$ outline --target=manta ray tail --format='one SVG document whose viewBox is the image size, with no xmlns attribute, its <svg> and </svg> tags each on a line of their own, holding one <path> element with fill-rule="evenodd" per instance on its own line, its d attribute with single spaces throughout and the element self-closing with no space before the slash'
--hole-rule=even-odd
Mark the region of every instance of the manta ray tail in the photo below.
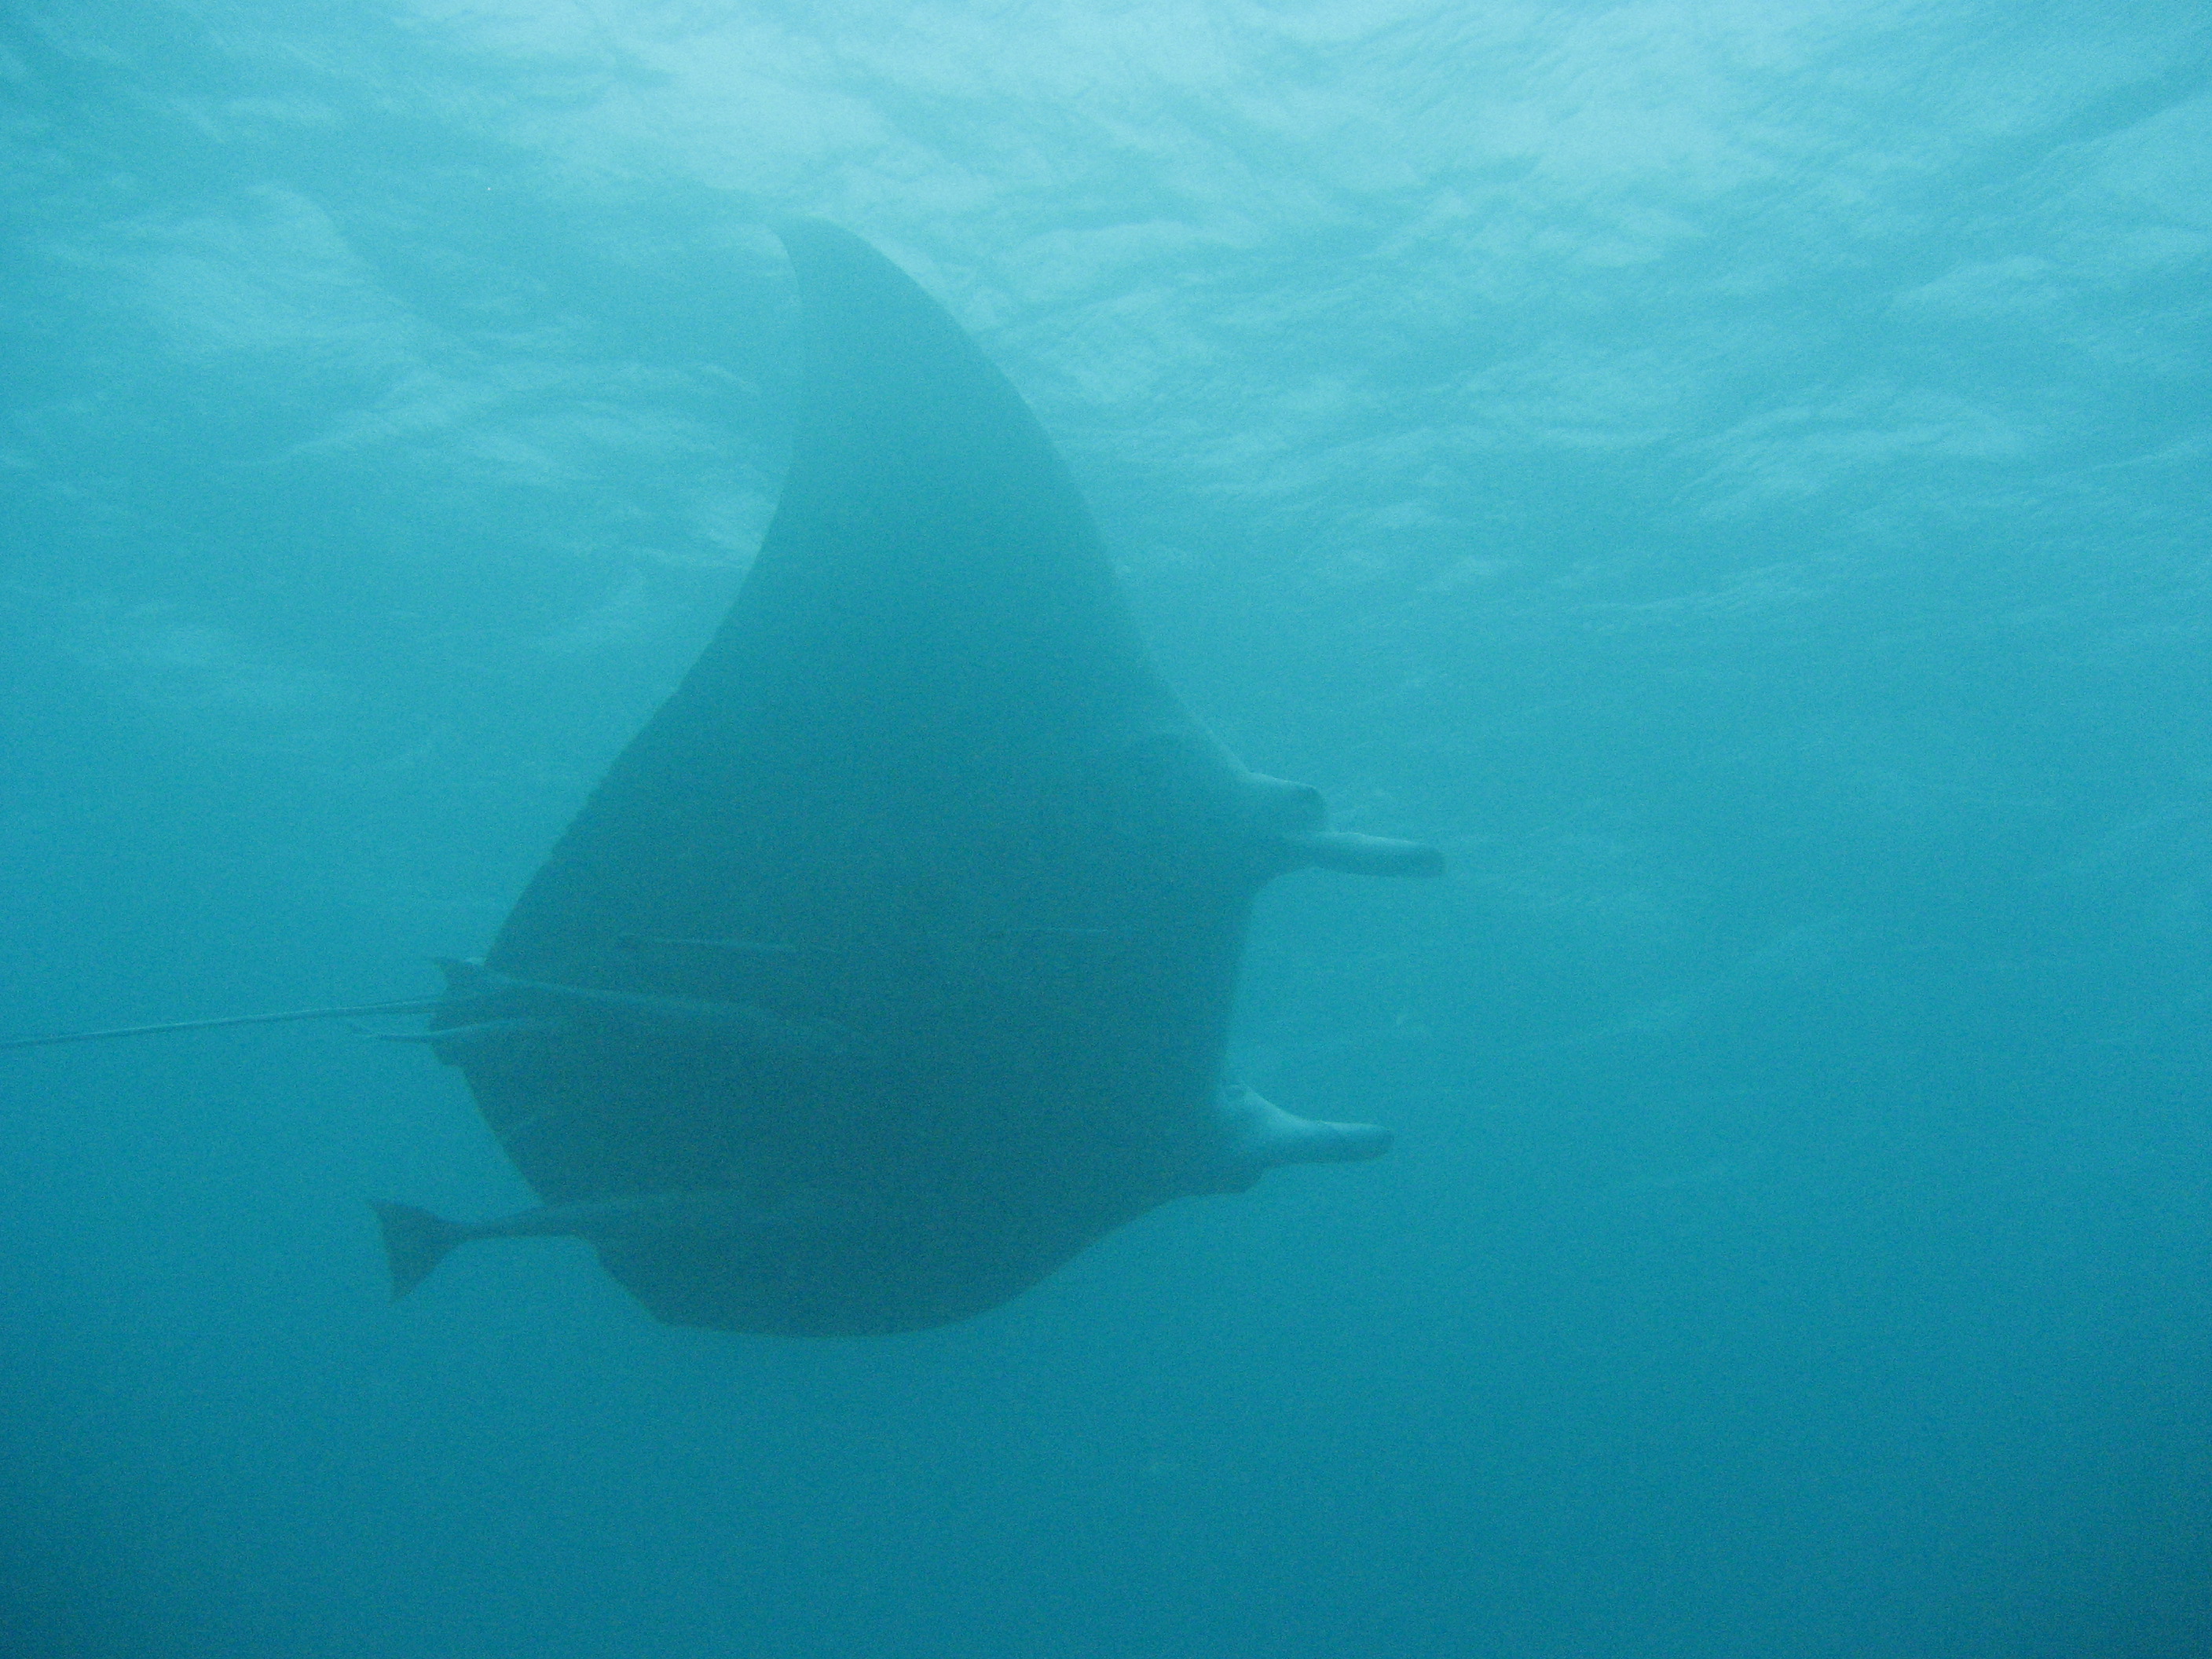
<svg viewBox="0 0 2212 1659">
<path fill-rule="evenodd" d="M 400 1299 L 422 1280 L 454 1247 L 472 1237 L 470 1230 L 412 1206 L 373 1201 L 383 1237 L 392 1281 L 392 1299 Z"/>
</svg>

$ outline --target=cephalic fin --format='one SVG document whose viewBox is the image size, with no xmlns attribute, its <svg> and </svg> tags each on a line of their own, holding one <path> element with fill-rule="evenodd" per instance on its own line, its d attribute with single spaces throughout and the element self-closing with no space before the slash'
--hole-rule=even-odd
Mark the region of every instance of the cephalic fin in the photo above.
<svg viewBox="0 0 2212 1659">
<path fill-rule="evenodd" d="M 1292 1164 L 1361 1162 L 1388 1152 L 1395 1139 L 1391 1131 L 1376 1125 L 1308 1120 L 1287 1112 L 1240 1083 L 1223 1082 L 1218 1108 L 1220 1141 L 1218 1152 L 1195 1171 L 1191 1190 L 1194 1193 L 1227 1193 L 1245 1190 L 1269 1169 Z"/>
<path fill-rule="evenodd" d="M 1445 864 L 1441 850 L 1424 843 L 1345 831 L 1322 830 L 1280 836 L 1281 844 L 1297 855 L 1301 866 L 1325 868 L 1349 873 L 1405 878 L 1432 878 L 1443 875 Z"/>
</svg>

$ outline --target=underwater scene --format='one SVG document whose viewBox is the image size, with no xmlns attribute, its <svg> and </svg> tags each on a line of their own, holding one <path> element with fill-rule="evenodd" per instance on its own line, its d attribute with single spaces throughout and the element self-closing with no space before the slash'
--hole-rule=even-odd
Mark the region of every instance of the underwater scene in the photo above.
<svg viewBox="0 0 2212 1659">
<path fill-rule="evenodd" d="M 0 16 L 0 1656 L 68 1659 L 2197 1659 L 2212 1646 L 2212 25 L 2187 4 L 1287 0 L 793 4 L 781 0 L 27 0 Z"/>
</svg>

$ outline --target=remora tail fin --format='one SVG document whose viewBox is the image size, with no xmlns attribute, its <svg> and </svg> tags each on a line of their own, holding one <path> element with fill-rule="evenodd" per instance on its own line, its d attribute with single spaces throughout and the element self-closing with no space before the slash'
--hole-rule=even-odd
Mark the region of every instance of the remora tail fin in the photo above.
<svg viewBox="0 0 2212 1659">
<path fill-rule="evenodd" d="M 392 1281 L 392 1300 L 399 1300 L 422 1280 L 454 1247 L 471 1237 L 469 1230 L 417 1207 L 399 1204 L 372 1201 L 382 1233 Z"/>
</svg>

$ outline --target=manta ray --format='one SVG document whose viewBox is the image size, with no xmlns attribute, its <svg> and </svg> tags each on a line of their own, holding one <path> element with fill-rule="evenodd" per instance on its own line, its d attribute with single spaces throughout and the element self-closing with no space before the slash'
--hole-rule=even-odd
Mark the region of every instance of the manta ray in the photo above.
<svg viewBox="0 0 2212 1659">
<path fill-rule="evenodd" d="M 942 1325 L 1002 1304 L 1110 1231 L 1174 1198 L 1240 1191 L 1277 1165 L 1365 1160 L 1388 1148 L 1384 1128 L 1295 1117 L 1224 1073 L 1232 996 L 1255 896 L 1274 877 L 1310 866 L 1368 875 L 1433 876 L 1443 864 L 1431 847 L 1332 830 L 1316 789 L 1251 772 L 1183 708 L 1141 640 L 1073 481 L 1023 398 L 943 308 L 866 241 L 824 222 L 779 225 L 799 289 L 805 368 L 792 458 L 777 510 L 726 619 L 690 673 L 601 781 L 478 963 L 454 961 L 414 1041 L 461 1073 L 492 1132 L 543 1207 L 473 1226 L 397 1203 L 376 1206 L 398 1297 L 460 1243 L 485 1237 L 577 1237 L 653 1316 L 678 1325 L 794 1335 L 867 1335 Z"/>
</svg>

